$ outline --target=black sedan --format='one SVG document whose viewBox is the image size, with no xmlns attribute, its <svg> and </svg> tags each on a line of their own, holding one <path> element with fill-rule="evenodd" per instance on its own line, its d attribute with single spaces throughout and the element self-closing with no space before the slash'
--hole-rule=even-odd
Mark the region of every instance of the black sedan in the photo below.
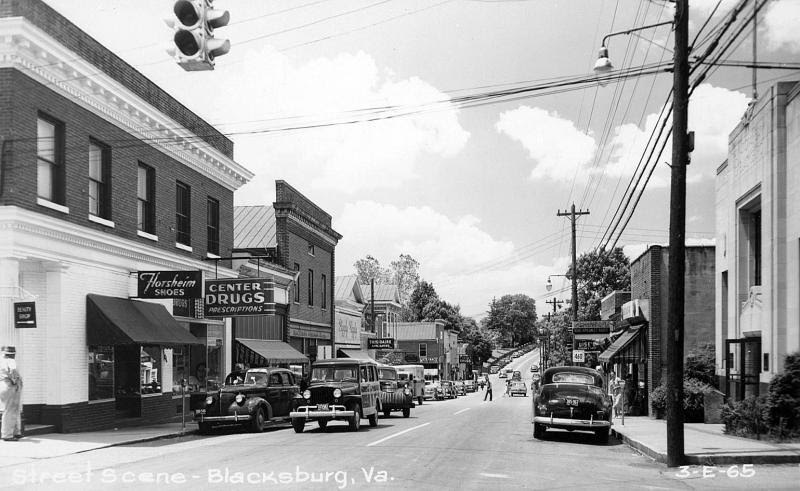
<svg viewBox="0 0 800 491">
<path fill-rule="evenodd" d="M 544 372 L 540 389 L 534 396 L 533 414 L 534 438 L 541 439 L 548 428 L 585 431 L 594 432 L 599 443 L 607 443 L 612 422 L 612 399 L 604 392 L 602 375 L 596 370 L 584 367 L 564 366 L 549 368 Z"/>
</svg>

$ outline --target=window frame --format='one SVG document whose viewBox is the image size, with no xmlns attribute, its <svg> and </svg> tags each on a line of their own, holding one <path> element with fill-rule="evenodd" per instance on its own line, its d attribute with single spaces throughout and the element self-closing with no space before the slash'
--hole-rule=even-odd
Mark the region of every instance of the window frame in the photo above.
<svg viewBox="0 0 800 491">
<path fill-rule="evenodd" d="M 427 357 L 427 343 L 419 343 L 418 348 L 418 356 L 423 357 L 423 356 Z"/>
<path fill-rule="evenodd" d="M 220 254 L 220 219 L 219 200 L 209 196 L 207 198 L 207 253 L 218 255 Z"/>
<path fill-rule="evenodd" d="M 176 181 L 175 194 L 176 203 L 175 214 L 175 242 L 186 246 L 191 247 L 191 186 L 181 181 Z M 181 195 L 185 192 L 185 196 Z"/>
<path fill-rule="evenodd" d="M 321 310 L 327 310 L 327 279 L 326 274 L 321 274 Z"/>
<path fill-rule="evenodd" d="M 308 306 L 314 306 L 314 272 L 312 269 L 308 269 L 307 279 L 308 283 L 307 287 L 308 295 Z"/>
<path fill-rule="evenodd" d="M 66 201 L 65 150 L 65 126 L 63 122 L 43 112 L 37 113 L 37 127 L 36 131 L 37 137 L 36 159 L 37 163 L 37 197 L 50 202 L 64 206 Z M 39 133 L 39 120 L 53 127 L 53 160 L 44 157 L 40 154 L 39 143 L 39 139 L 42 138 Z M 40 192 L 39 186 L 42 176 L 40 170 L 43 163 L 48 166 L 50 182 L 49 196 L 43 196 Z"/>
<path fill-rule="evenodd" d="M 294 300 L 293 298 L 294 303 L 300 303 L 300 274 L 299 276 L 300 268 L 300 264 L 298 263 L 294 263 L 294 268 L 297 274 L 297 278 L 295 287 L 294 296 Z"/>
<path fill-rule="evenodd" d="M 149 234 L 155 234 L 155 209 L 156 205 L 155 194 L 155 168 L 142 162 L 138 162 L 137 171 L 137 230 Z M 140 179 L 140 173 L 144 171 L 144 194 L 144 198 L 141 197 L 141 189 L 139 189 Z"/>
<path fill-rule="evenodd" d="M 89 214 L 107 220 L 111 220 L 112 215 L 111 202 L 111 147 L 94 138 L 90 138 L 89 145 L 89 171 L 88 175 L 89 183 Z M 95 180 L 92 175 L 91 168 L 91 156 L 93 147 L 99 149 L 100 155 L 100 181 Z M 92 211 L 93 193 L 94 184 L 97 188 L 97 197 L 94 198 L 97 204 L 97 212 Z"/>
</svg>

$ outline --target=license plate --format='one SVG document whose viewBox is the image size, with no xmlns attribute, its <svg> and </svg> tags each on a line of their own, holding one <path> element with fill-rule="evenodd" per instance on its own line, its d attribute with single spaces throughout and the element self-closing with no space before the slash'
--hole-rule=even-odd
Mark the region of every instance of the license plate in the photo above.
<svg viewBox="0 0 800 491">
<path fill-rule="evenodd" d="M 318 404 L 317 406 L 317 410 L 324 411 L 328 411 L 329 409 L 329 404 Z"/>
<path fill-rule="evenodd" d="M 566 398 L 566 405 L 568 406 L 572 406 L 577 407 L 579 404 L 579 399 L 571 398 Z"/>
<path fill-rule="evenodd" d="M 196 412 L 194 413 L 199 414 L 205 414 L 206 412 L 206 410 L 204 409 L 199 409 L 194 411 Z"/>
</svg>

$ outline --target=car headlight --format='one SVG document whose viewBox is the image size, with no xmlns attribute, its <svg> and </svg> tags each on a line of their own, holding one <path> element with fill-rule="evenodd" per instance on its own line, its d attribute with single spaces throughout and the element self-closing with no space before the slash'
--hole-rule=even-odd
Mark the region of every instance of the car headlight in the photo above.
<svg viewBox="0 0 800 491">
<path fill-rule="evenodd" d="M 213 403 L 213 397 L 209 396 L 208 396 L 205 401 L 206 405 L 212 405 Z"/>
<path fill-rule="evenodd" d="M 310 390 L 305 390 L 303 393 L 303 397 L 308 400 L 312 399 L 311 398 L 311 394 Z"/>
<path fill-rule="evenodd" d="M 337 389 L 334 390 L 333 393 L 334 398 L 339 398 L 343 395 L 342 394 L 341 390 L 337 388 Z"/>
<path fill-rule="evenodd" d="M 542 413 L 546 413 L 547 411 L 547 406 L 545 405 L 538 405 L 537 410 Z"/>
<path fill-rule="evenodd" d="M 235 398 L 235 402 L 240 405 L 245 401 L 245 396 L 242 394 L 237 394 Z"/>
</svg>

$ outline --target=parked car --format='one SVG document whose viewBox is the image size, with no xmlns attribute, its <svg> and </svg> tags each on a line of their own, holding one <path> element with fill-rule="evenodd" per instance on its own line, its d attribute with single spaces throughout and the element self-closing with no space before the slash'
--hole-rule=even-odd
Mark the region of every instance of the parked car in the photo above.
<svg viewBox="0 0 800 491">
<path fill-rule="evenodd" d="M 438 393 L 440 389 L 438 381 L 426 380 L 424 388 L 424 399 L 438 399 Z"/>
<path fill-rule="evenodd" d="M 453 399 L 457 397 L 454 389 L 453 382 L 448 380 L 440 381 L 440 394 L 439 399 Z"/>
<path fill-rule="evenodd" d="M 520 371 L 513 371 L 511 378 L 512 381 L 518 381 L 522 380 L 522 376 Z"/>
<path fill-rule="evenodd" d="M 507 378 L 507 373 L 504 371 L 500 371 L 498 375 L 499 378 Z"/>
<path fill-rule="evenodd" d="M 466 395 L 466 386 L 465 381 L 461 380 L 454 380 L 453 383 L 454 389 L 457 396 L 462 396 Z"/>
<path fill-rule="evenodd" d="M 376 362 L 370 360 L 350 358 L 336 358 L 317 361 L 311 366 L 311 375 L 308 388 L 302 394 L 303 401 L 290 415 L 293 428 L 298 433 L 302 433 L 306 422 L 316 421 L 323 432 L 331 420 L 346 420 L 351 431 L 359 431 L 361 418 L 367 418 L 371 427 L 378 426 L 378 405 L 381 392 Z"/>
<path fill-rule="evenodd" d="M 511 381 L 510 389 L 509 390 L 509 394 L 512 396 L 519 394 L 525 397 L 527 396 L 527 387 L 525 383 L 521 380 L 517 380 L 515 381 Z"/>
<path fill-rule="evenodd" d="M 591 368 L 572 366 L 548 368 L 543 374 L 541 387 L 534 397 L 533 410 L 534 437 L 541 440 L 548 428 L 587 431 L 594 432 L 599 443 L 607 443 L 612 421 L 612 399 L 603 389 L 603 377 L 599 372 Z"/>
<path fill-rule="evenodd" d="M 535 365 L 531 365 L 530 370 L 533 373 L 538 373 L 539 371 L 539 366 L 534 364 Z"/>
<path fill-rule="evenodd" d="M 517 358 L 521 356 L 523 354 L 519 351 L 512 353 L 512 358 L 516 359 Z"/>
<path fill-rule="evenodd" d="M 398 384 L 401 385 L 407 384 L 408 388 L 412 391 L 412 395 L 420 406 L 423 403 L 425 382 L 424 377 L 424 367 L 421 365 L 395 365 L 398 375 Z"/>
<path fill-rule="evenodd" d="M 392 411 L 402 411 L 403 417 L 410 418 L 410 410 L 414 407 L 413 394 L 411 390 L 406 383 L 399 385 L 399 377 L 395 367 L 384 365 L 378 366 L 378 373 L 381 390 L 379 406 L 379 410 L 383 413 L 384 417 L 389 417 Z"/>
<path fill-rule="evenodd" d="M 490 374 L 494 374 L 499 372 L 500 368 L 500 366 L 496 364 L 490 366 Z"/>
<path fill-rule="evenodd" d="M 476 392 L 478 389 L 478 383 L 477 379 L 471 379 L 465 381 L 465 386 L 467 394 L 468 393 L 472 392 Z"/>
<path fill-rule="evenodd" d="M 251 369 L 244 372 L 234 372 L 226 377 L 225 384 L 214 392 L 193 392 L 190 398 L 190 407 L 194 413 L 194 419 L 198 424 L 200 433 L 206 433 L 215 425 L 237 424 L 249 427 L 251 431 L 260 432 L 271 423 L 285 422 L 300 400 L 299 386 L 292 371 L 281 368 L 269 367 Z"/>
</svg>

